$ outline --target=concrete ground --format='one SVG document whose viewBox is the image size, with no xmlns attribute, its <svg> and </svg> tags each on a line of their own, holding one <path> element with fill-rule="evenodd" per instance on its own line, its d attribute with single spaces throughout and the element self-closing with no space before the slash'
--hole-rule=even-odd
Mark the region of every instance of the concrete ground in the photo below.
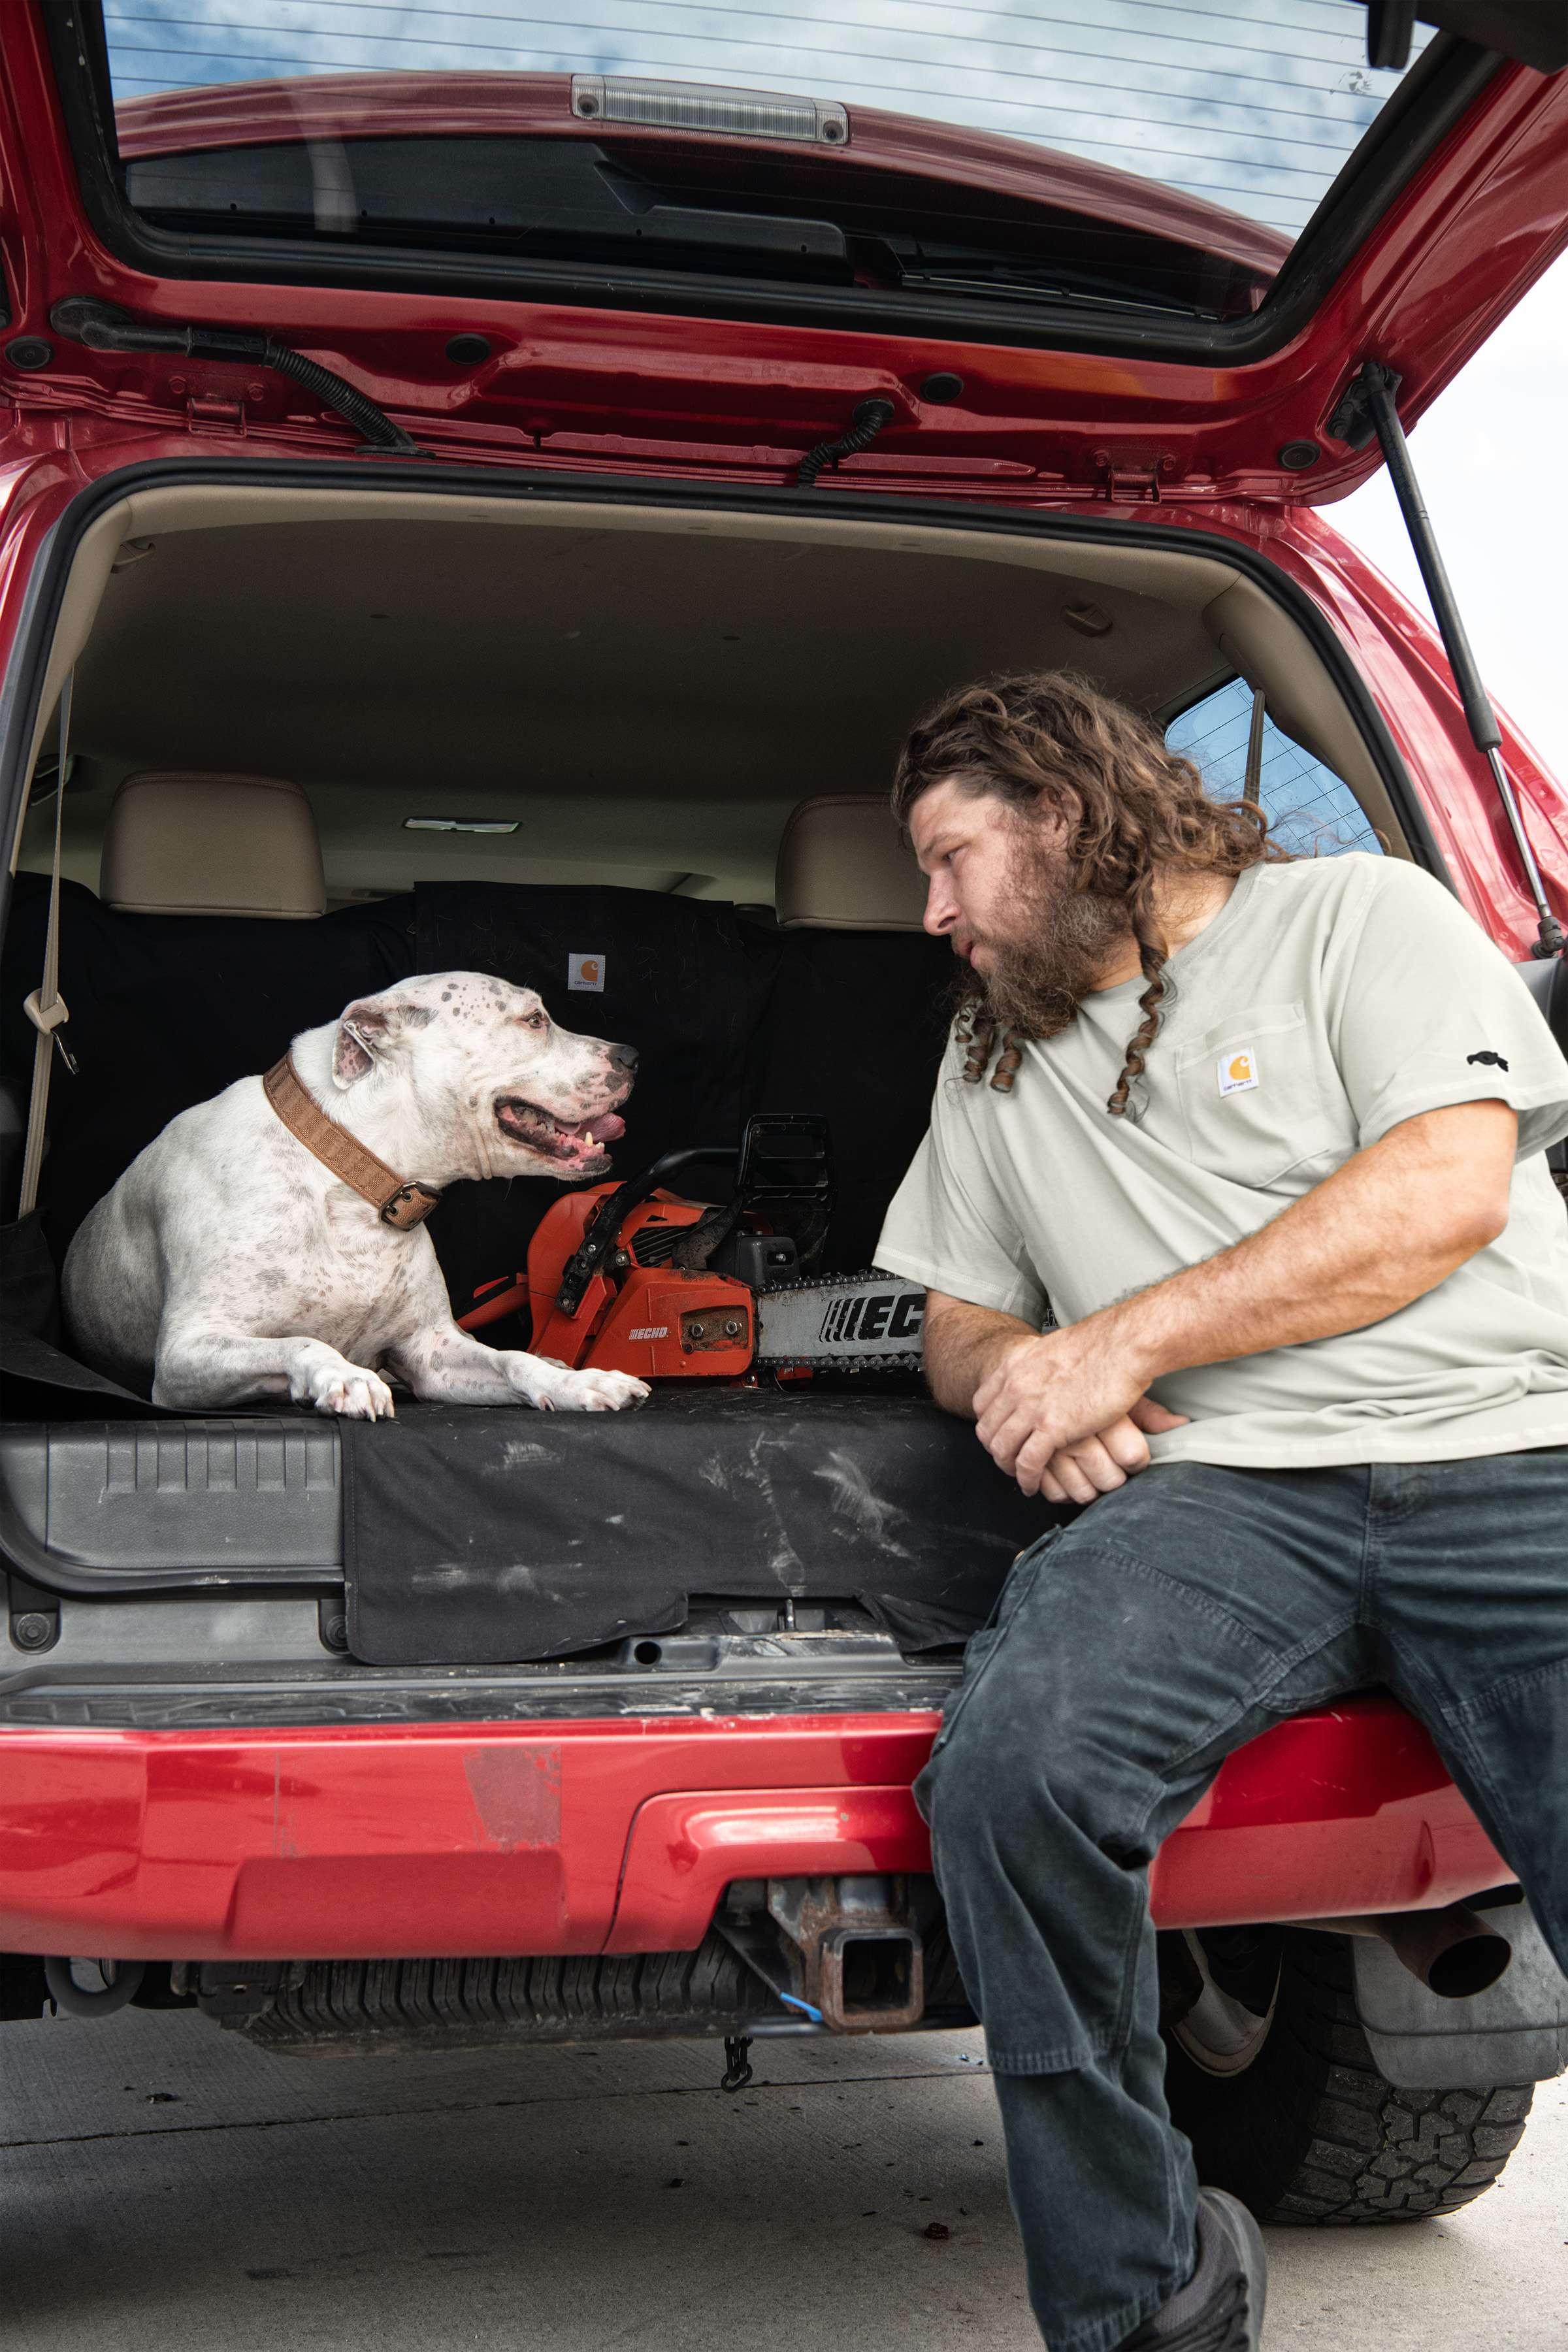
<svg viewBox="0 0 1568 2352">
<path fill-rule="evenodd" d="M 101 2021 L 47 2021 L 0 2026 L 0 2338 L 10 2352 L 445 2352 L 458 2346 L 534 2352 L 932 2352 L 959 2343 L 1038 2352 L 1005 2190 L 999 2130 L 978 2034 L 920 2036 L 903 2042 L 756 2044 L 757 2083 L 737 2097 L 719 2092 L 720 2052 L 703 2043 L 353 2060 L 270 2058 L 188 2014 L 129 2011 Z M 1311 2347 L 1339 2352 L 1568 2352 L 1568 2092 L 1549 2084 L 1503 2184 L 1456 2221 L 1384 2232 L 1273 2232 L 1268 2352 Z"/>
</svg>

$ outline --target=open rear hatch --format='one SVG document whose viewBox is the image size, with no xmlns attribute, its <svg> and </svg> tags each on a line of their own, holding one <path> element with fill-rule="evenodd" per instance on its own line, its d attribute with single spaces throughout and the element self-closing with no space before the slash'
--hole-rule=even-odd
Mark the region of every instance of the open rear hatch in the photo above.
<svg viewBox="0 0 1568 2352">
<path fill-rule="evenodd" d="M 1223 17 L 1133 0 L 1110 23 L 999 13 L 978 39 L 973 10 L 939 7 L 902 16 L 697 16 L 672 31 L 668 9 L 626 0 L 615 42 L 490 10 L 386 35 L 341 8 L 268 1 L 222 29 L 132 0 L 103 18 L 97 0 L 28 0 L 7 38 L 5 390 L 25 409 L 110 415 L 143 432 L 243 433 L 252 449 L 342 449 L 346 425 L 389 455 L 731 469 L 754 478 L 1143 500 L 1336 498 L 1373 462 L 1344 389 L 1369 358 L 1393 372 L 1408 426 L 1562 246 L 1568 219 L 1568 29 L 1556 0 L 1436 0 L 1421 12 L 1310 0 Z"/>
</svg>

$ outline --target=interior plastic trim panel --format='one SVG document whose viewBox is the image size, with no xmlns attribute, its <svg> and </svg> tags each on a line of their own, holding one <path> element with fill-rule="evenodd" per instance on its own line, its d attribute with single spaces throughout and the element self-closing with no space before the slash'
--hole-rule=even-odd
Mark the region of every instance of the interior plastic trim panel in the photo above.
<svg viewBox="0 0 1568 2352">
<path fill-rule="evenodd" d="M 338 1580 L 342 1575 L 341 1454 L 338 1431 L 326 1422 L 280 1418 L 14 1424 L 0 1428 L 0 1542 L 15 1565 L 67 1591 L 174 1585 Z"/>
<path fill-rule="evenodd" d="M 99 517 L 140 489 L 169 486 L 353 488 L 529 501 L 539 506 L 643 505 L 741 515 L 844 517 L 843 493 L 761 489 L 693 481 L 674 485 L 632 474 L 588 470 L 543 476 L 377 458 L 373 465 L 324 458 L 225 461 L 148 460 L 106 474 L 79 494 L 54 523 L 27 582 L 13 650 L 0 689 L 0 837 L 12 838 L 54 633 L 76 549 Z M 1377 768 L 1414 859 L 1449 888 L 1454 887 L 1411 776 L 1363 676 L 1327 617 L 1305 589 L 1260 550 L 1222 532 L 1141 520 L 1131 509 L 1089 516 L 1031 509 L 1006 513 L 957 500 L 915 499 L 879 493 L 866 511 L 881 523 L 1081 544 L 1085 540 L 1219 560 L 1255 583 L 1300 628 L 1328 673 Z M 0 869 L 0 919 L 9 895 L 10 873 Z"/>
</svg>

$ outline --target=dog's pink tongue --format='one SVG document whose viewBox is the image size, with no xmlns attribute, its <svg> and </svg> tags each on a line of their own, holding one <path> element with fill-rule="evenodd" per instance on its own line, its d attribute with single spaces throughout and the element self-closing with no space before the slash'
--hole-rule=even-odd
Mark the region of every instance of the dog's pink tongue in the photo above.
<svg viewBox="0 0 1568 2352">
<path fill-rule="evenodd" d="M 614 1113 L 605 1113 L 585 1123 L 583 1132 L 593 1141 L 605 1143 L 617 1139 L 625 1134 L 625 1122 Z"/>
</svg>

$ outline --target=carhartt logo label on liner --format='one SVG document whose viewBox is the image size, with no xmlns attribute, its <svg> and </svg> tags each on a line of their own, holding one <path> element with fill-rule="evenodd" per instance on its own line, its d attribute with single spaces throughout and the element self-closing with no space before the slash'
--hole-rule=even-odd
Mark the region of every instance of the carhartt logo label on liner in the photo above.
<svg viewBox="0 0 1568 2352">
<path fill-rule="evenodd" d="M 1258 1087 L 1259 1084 L 1256 1053 L 1252 1048 L 1231 1049 L 1218 1058 L 1217 1068 L 1219 1094 L 1224 1097 Z"/>
<path fill-rule="evenodd" d="M 568 990 L 577 992 L 603 992 L 605 985 L 605 958 L 603 952 L 571 952 L 568 961 Z"/>
</svg>

